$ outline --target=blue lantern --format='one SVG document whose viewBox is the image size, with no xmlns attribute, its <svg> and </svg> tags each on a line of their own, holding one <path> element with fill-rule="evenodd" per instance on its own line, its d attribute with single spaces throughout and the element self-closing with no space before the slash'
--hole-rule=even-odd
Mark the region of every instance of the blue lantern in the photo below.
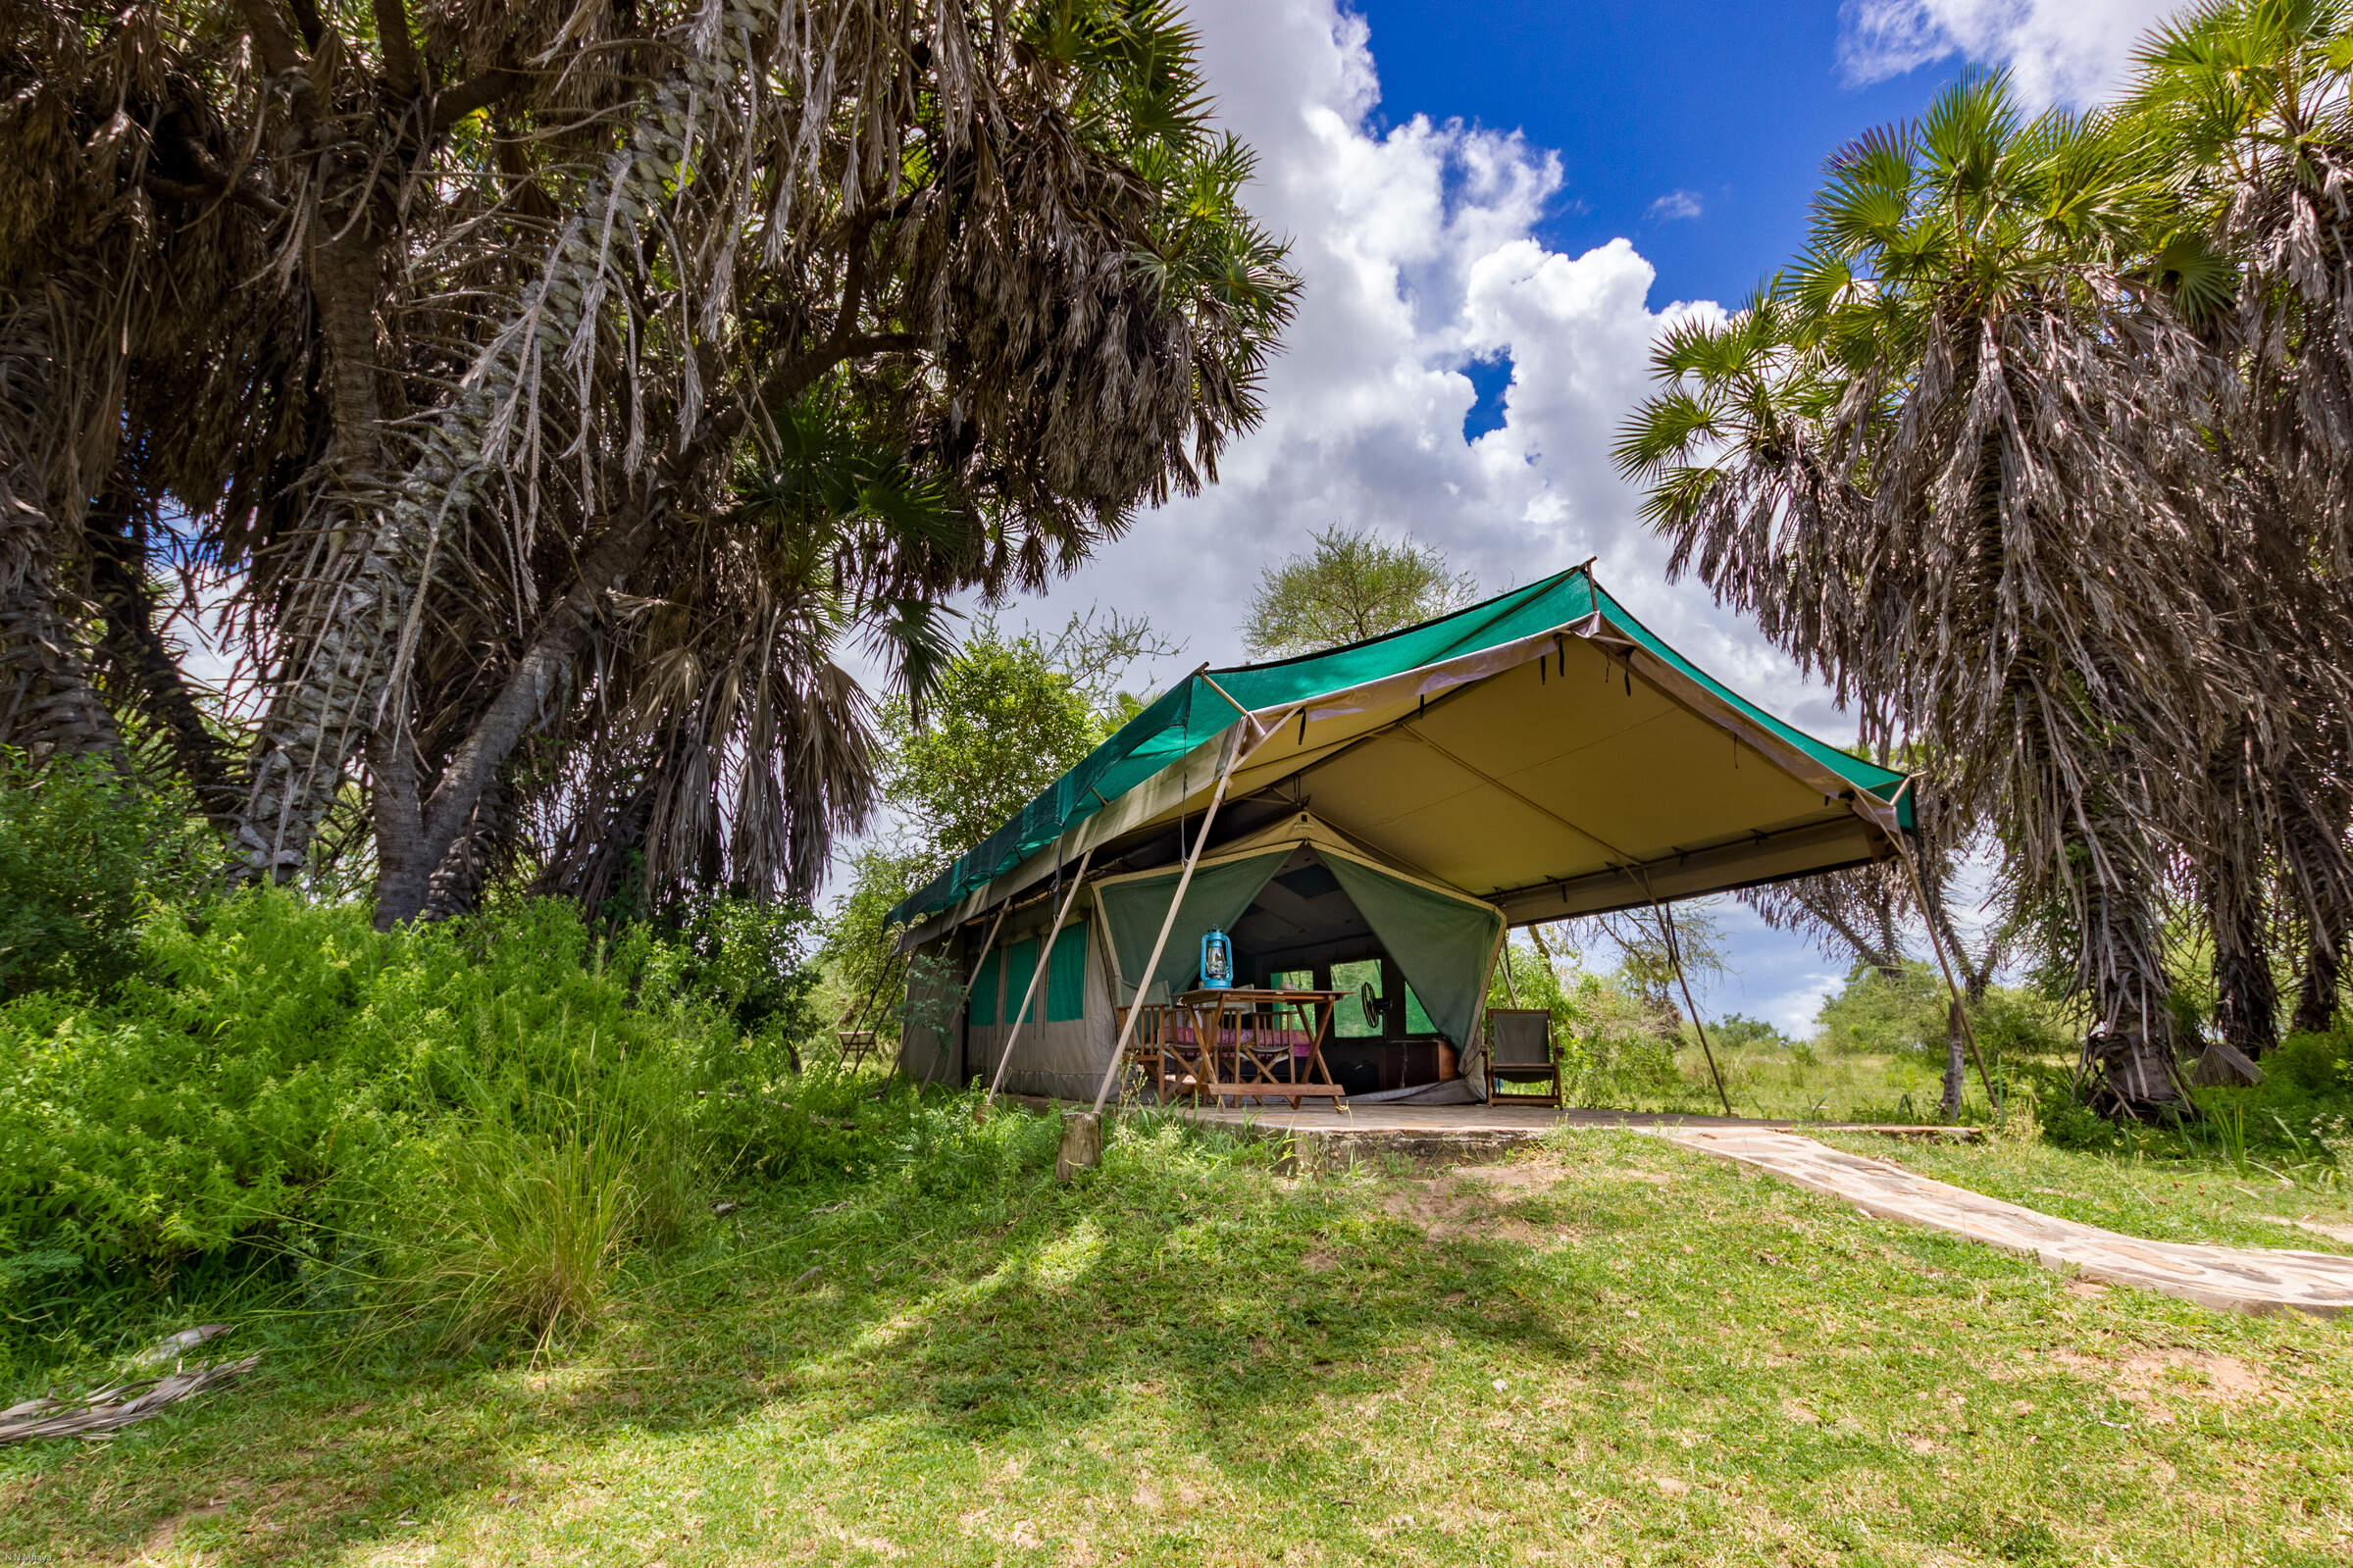
<svg viewBox="0 0 2353 1568">
<path fill-rule="evenodd" d="M 1233 982 L 1233 957 L 1231 940 L 1222 930 L 1212 928 L 1202 936 L 1201 947 L 1201 986 L 1206 989 L 1231 988 Z"/>
</svg>

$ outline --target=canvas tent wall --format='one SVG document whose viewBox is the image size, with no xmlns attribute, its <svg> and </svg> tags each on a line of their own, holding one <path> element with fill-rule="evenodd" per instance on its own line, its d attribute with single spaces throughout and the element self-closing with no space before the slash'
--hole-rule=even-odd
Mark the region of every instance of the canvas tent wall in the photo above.
<svg viewBox="0 0 2353 1568">
<path fill-rule="evenodd" d="M 1505 925 L 1495 906 L 1381 862 L 1301 811 L 1203 857 L 1190 882 L 1158 966 L 1143 975 L 1181 876 L 1181 864 L 1136 871 L 1094 881 L 1049 954 L 1043 944 L 1060 899 L 1049 894 L 1016 908 L 998 930 L 991 956 L 960 964 L 926 961 L 923 972 L 974 977 L 959 1042 L 946 1031 L 907 1047 L 908 1072 L 931 1081 L 989 1080 L 1009 1042 L 1004 1086 L 1013 1092 L 1071 1097 L 1091 1092 L 1117 1032 L 1117 1012 L 1138 997 L 1160 1003 L 1197 983 L 1201 937 L 1212 928 L 1234 932 L 1244 950 L 1246 980 L 1308 954 L 1357 935 L 1391 955 L 1441 1037 L 1475 1059 L 1485 987 Z M 1324 868 L 1337 897 L 1308 901 L 1288 893 L 1275 879 L 1303 863 Z M 1043 960 L 1049 972 L 1017 1039 L 1011 1027 L 1034 968 Z M 934 951 L 952 961 L 957 950 L 945 942 Z"/>
<path fill-rule="evenodd" d="M 950 977 L 947 1007 L 933 1007 L 919 1025 L 902 1032 L 901 1068 L 919 1081 L 952 1083 L 989 1080 L 1014 1032 L 1013 1025 L 1034 971 L 1043 970 L 1002 1084 L 1007 1092 L 1068 1098 L 1091 1096 L 1117 1029 L 1098 920 L 1085 900 L 1049 949 L 1046 940 L 1060 901 L 1050 884 L 1044 894 L 1012 909 L 984 956 L 987 928 L 951 935 L 917 951 L 914 961 L 923 974 Z"/>
<path fill-rule="evenodd" d="M 1656 636 L 1578 568 L 1398 633 L 1295 660 L 1198 672 L 1172 687 L 1010 821 L 893 912 L 913 949 L 975 942 L 997 910 L 1067 875 L 1088 852 L 1099 879 L 1162 870 L 1181 860 L 1229 758 L 1235 764 L 1208 856 L 1305 809 L 1366 862 L 1489 904 L 1512 925 L 1598 913 L 1863 863 L 1892 854 L 1912 813 L 1904 777 L 1805 734 L 1731 692 Z"/>
</svg>

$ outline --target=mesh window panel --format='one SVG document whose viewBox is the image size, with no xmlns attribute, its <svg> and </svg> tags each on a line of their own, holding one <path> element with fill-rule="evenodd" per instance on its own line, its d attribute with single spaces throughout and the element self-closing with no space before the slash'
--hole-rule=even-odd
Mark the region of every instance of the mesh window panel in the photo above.
<svg viewBox="0 0 2353 1568">
<path fill-rule="evenodd" d="M 997 1023 L 998 1003 L 998 980 L 1001 969 L 1002 951 L 993 951 L 986 958 L 972 988 L 968 1010 L 968 1023 L 973 1027 L 993 1027 Z"/>
<path fill-rule="evenodd" d="M 1088 946 L 1088 926 L 1081 920 L 1065 927 L 1056 941 L 1049 961 L 1047 987 L 1046 1018 L 1049 1023 L 1079 1021 L 1084 1017 L 1086 965 Z"/>
<path fill-rule="evenodd" d="M 1014 1022 L 1013 1011 L 1020 1007 L 1023 997 L 1027 994 L 1038 962 L 1041 943 L 1038 938 L 1029 938 L 1012 944 L 1007 948 L 1004 984 L 1006 1023 Z M 1037 1005 L 1034 997 L 1025 1018 L 1029 1023 L 1037 1020 Z"/>
<path fill-rule="evenodd" d="M 1335 1008 L 1332 1033 L 1336 1038 L 1380 1037 L 1384 1033 L 1383 1019 L 1378 1012 L 1367 1015 L 1360 1002 L 1361 988 L 1369 983 L 1376 998 L 1385 1001 L 1383 967 L 1379 958 L 1339 962 L 1331 965 L 1332 988 L 1346 993 Z"/>
</svg>

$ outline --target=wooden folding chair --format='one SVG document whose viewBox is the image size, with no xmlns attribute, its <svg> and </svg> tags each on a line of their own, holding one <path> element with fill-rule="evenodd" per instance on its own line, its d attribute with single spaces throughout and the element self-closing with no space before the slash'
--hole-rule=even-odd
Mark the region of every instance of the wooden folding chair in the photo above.
<svg viewBox="0 0 2353 1568">
<path fill-rule="evenodd" d="M 1485 1016 L 1488 1044 L 1488 1091 L 1490 1102 L 1559 1107 L 1564 1102 L 1560 1071 L 1552 1037 L 1552 1015 L 1549 1009 L 1489 1007 Z M 1507 1083 L 1515 1085 L 1546 1084 L 1548 1093 L 1500 1095 L 1496 1086 Z"/>
</svg>

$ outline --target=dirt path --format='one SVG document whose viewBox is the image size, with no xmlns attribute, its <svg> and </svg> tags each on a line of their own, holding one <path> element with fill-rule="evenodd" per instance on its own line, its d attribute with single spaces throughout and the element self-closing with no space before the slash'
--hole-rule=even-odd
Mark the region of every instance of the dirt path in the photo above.
<svg viewBox="0 0 2353 1568">
<path fill-rule="evenodd" d="M 1868 1215 L 1922 1225 L 2035 1258 L 2047 1268 L 2105 1283 L 2149 1289 L 2223 1310 L 2269 1312 L 2289 1309 L 2329 1316 L 2353 1308 L 2353 1258 L 2305 1251 L 2241 1248 L 2153 1241 L 2047 1215 L 1912 1173 L 1892 1163 L 1841 1151 L 1792 1133 L 1759 1128 L 1660 1126 L 1629 1129 L 1764 1171 L 1808 1189 L 1847 1200 Z"/>
</svg>

